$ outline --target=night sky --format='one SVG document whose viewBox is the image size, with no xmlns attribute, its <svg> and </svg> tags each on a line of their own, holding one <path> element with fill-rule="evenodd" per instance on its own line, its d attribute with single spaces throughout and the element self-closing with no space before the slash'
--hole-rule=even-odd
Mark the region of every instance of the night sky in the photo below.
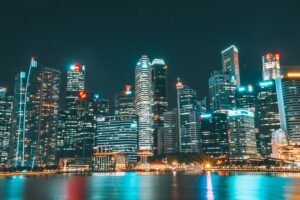
<svg viewBox="0 0 300 200">
<path fill-rule="evenodd" d="M 178 76 L 188 85 L 198 90 L 199 98 L 208 95 L 208 80 L 210 72 L 221 68 L 221 50 L 234 43 L 239 48 L 240 56 L 240 67 L 242 84 L 254 83 L 261 79 L 261 56 L 268 51 L 275 52 L 280 52 L 282 65 L 300 65 L 300 4 L 295 1 L 231 1 L 212 0 L 208 1 L 200 0 L 147 1 L 143 0 L 96 0 L 92 1 L 84 0 L 57 0 L 21 1 L 11 0 L 0 3 L 0 54 L 1 64 L 0 85 L 7 85 L 12 92 L 14 76 L 20 70 L 27 70 L 32 55 L 36 56 L 40 64 L 62 70 L 64 75 L 67 68 L 70 64 L 78 62 L 87 65 L 87 88 L 92 91 L 99 91 L 103 97 L 112 99 L 114 92 L 121 91 L 124 84 L 134 84 L 134 71 L 137 61 L 142 54 L 147 54 L 152 58 L 164 58 L 169 68 L 169 96 L 173 107 L 175 100 L 175 83 Z"/>
</svg>

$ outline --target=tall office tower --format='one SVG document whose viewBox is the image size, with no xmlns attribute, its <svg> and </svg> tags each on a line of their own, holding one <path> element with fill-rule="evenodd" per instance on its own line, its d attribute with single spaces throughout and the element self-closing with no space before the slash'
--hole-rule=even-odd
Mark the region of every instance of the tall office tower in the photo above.
<svg viewBox="0 0 300 200">
<path fill-rule="evenodd" d="M 276 89 L 275 82 L 274 80 L 267 80 L 259 82 L 257 89 L 256 104 L 256 112 L 255 116 L 256 122 L 256 126 L 258 130 L 258 147 L 260 152 L 265 159 L 270 156 L 272 152 L 272 133 L 279 129 L 280 129 L 280 123 L 278 105 Z"/>
<path fill-rule="evenodd" d="M 138 138 L 138 119 L 136 115 L 118 115 L 114 116 L 97 117 L 97 130 L 95 139 L 96 146 L 106 146 L 110 151 L 115 152 L 123 152 L 127 158 L 129 162 L 137 162 Z"/>
<path fill-rule="evenodd" d="M 90 163 L 92 160 L 92 155 L 94 144 L 94 139 L 96 131 L 96 121 L 98 114 L 100 117 L 100 110 L 101 106 L 99 102 L 100 99 L 98 94 L 90 95 L 85 91 L 80 91 L 78 95 L 79 105 L 80 105 L 79 114 L 79 122 L 80 124 L 77 132 L 75 138 L 75 157 L 79 159 L 81 162 L 86 163 Z"/>
<path fill-rule="evenodd" d="M 75 139 L 81 128 L 82 124 L 80 117 L 80 115 L 82 112 L 82 108 L 79 99 L 79 92 L 84 91 L 85 89 L 85 66 L 77 64 L 73 65 L 68 69 L 67 74 L 66 98 L 65 121 L 64 147 L 63 157 L 75 157 Z"/>
<path fill-rule="evenodd" d="M 200 118 L 201 120 L 201 129 L 202 149 L 204 154 L 211 158 L 217 158 L 222 156 L 228 158 L 229 154 L 228 130 L 227 115 L 226 113 L 220 113 L 216 112 L 212 114 L 202 114 Z"/>
<path fill-rule="evenodd" d="M 76 157 L 78 162 L 82 164 L 88 164 L 92 162 L 92 158 L 93 148 L 95 145 L 95 137 L 97 125 L 97 118 L 101 116 L 109 116 L 109 101 L 101 98 L 98 93 L 89 93 L 86 91 L 80 91 L 78 94 L 78 102 L 79 108 L 78 112 L 79 118 L 79 123 L 76 135 L 74 138 L 75 144 L 75 150 L 74 157 Z M 60 132 L 65 133 L 64 129 Z M 60 123 L 64 126 L 65 126 L 65 123 Z M 64 117 L 64 114 L 61 116 Z"/>
<path fill-rule="evenodd" d="M 23 126 L 22 139 L 25 138 L 22 142 L 22 166 L 32 167 L 36 166 L 51 166 L 55 165 L 56 145 L 56 138 L 58 114 L 59 104 L 58 106 L 60 86 L 60 71 L 54 69 L 38 66 L 36 61 L 33 58 L 34 63 L 30 67 L 28 75 L 26 78 L 26 82 L 24 98 L 25 99 L 24 104 L 25 115 L 23 115 L 22 126 Z"/>
<path fill-rule="evenodd" d="M 229 132 L 228 130 L 229 138 L 230 160 L 234 161 L 235 160 L 242 160 L 252 158 L 256 158 L 257 156 L 257 151 L 255 134 L 254 117 L 254 113 L 250 111 L 246 110 L 231 110 L 233 111 L 228 111 L 228 124 Z"/>
<path fill-rule="evenodd" d="M 16 75 L 15 79 L 14 88 L 13 105 L 12 124 L 10 137 L 9 148 L 9 164 L 10 166 L 14 166 L 16 167 L 21 165 L 22 158 L 23 152 L 23 136 L 22 138 L 24 131 L 23 122 L 24 116 L 25 94 L 26 76 L 25 72 L 21 72 Z"/>
<path fill-rule="evenodd" d="M 246 87 L 241 86 L 236 89 L 235 97 L 236 105 L 236 109 L 244 109 L 249 110 L 253 112 L 255 112 L 255 103 L 256 98 L 255 93 L 253 87 L 254 86 L 248 85 L 250 86 Z"/>
<path fill-rule="evenodd" d="M 197 94 L 196 90 L 192 89 L 188 86 L 182 84 L 179 80 L 176 85 L 177 89 L 177 104 L 178 114 L 179 136 L 179 152 L 186 153 L 193 153 L 201 151 L 200 124 L 200 109 L 196 99 L 197 99 Z"/>
<path fill-rule="evenodd" d="M 155 155 L 163 153 L 162 148 L 163 140 L 162 135 L 163 137 L 163 125 L 164 121 L 163 114 L 168 109 L 167 94 L 167 66 L 164 61 L 163 59 L 154 59 L 152 63 L 152 79 L 153 95 L 153 99 L 154 107 L 153 105 L 154 117 L 154 153 Z"/>
<path fill-rule="evenodd" d="M 39 90 L 40 92 L 38 113 L 35 118 L 38 122 L 39 126 L 38 131 L 38 146 L 37 159 L 36 163 L 40 166 L 52 166 L 56 165 L 56 153 L 57 133 L 59 113 L 59 97 L 60 93 L 61 71 L 51 68 L 44 67 L 46 68 L 42 68 L 39 80 L 40 81 Z"/>
<path fill-rule="evenodd" d="M 130 114 L 135 114 L 134 101 L 134 93 L 132 89 L 132 86 L 128 85 L 126 85 L 125 88 L 125 90 L 119 93 L 115 94 L 115 115 Z"/>
<path fill-rule="evenodd" d="M 8 96 L 7 93 L 7 88 L 5 87 L 0 87 L 0 166 L 2 166 L 6 165 L 8 161 L 9 147 L 10 134 L 11 130 L 12 120 L 13 100 L 12 96 Z"/>
<path fill-rule="evenodd" d="M 136 91 L 135 96 L 135 107 L 136 113 L 139 118 L 139 150 L 146 150 L 153 151 L 153 142 L 154 144 L 153 135 L 153 96 L 152 87 L 151 68 L 151 64 L 148 56 L 144 55 L 139 60 L 136 67 L 135 72 L 135 87 Z"/>
<path fill-rule="evenodd" d="M 278 54 L 273 54 L 269 53 L 262 57 L 263 71 L 262 70 L 263 80 L 265 80 L 276 79 L 280 77 L 280 55 Z"/>
<path fill-rule="evenodd" d="M 287 66 L 281 68 L 281 78 L 276 79 L 276 83 L 278 98 L 281 126 L 283 130 L 287 131 L 288 139 L 291 144 L 300 144 L 300 66 Z"/>
<path fill-rule="evenodd" d="M 39 135 L 41 129 L 40 124 L 41 120 L 40 111 L 40 106 L 42 94 L 41 87 L 41 69 L 40 65 L 38 66 L 36 61 L 37 60 L 33 59 L 34 64 L 30 66 L 27 75 L 26 79 L 25 94 L 25 113 L 23 121 L 24 131 L 23 135 L 25 135 L 24 148 L 24 154 L 22 160 L 22 166 L 33 167 L 37 164 L 38 149 Z"/>
<path fill-rule="evenodd" d="M 212 112 L 216 111 L 227 112 L 225 111 L 230 110 L 234 109 L 235 105 L 235 96 L 236 84 L 232 82 L 229 74 L 222 72 L 218 71 L 214 71 L 209 79 L 209 87 L 210 103 L 210 107 Z"/>
<path fill-rule="evenodd" d="M 57 131 L 56 148 L 56 158 L 58 162 L 59 160 L 59 159 L 64 157 L 64 149 L 65 145 L 64 144 L 64 140 L 66 125 L 65 120 L 66 122 L 66 115 L 65 111 L 61 109 L 58 113 L 58 120 Z"/>
<path fill-rule="evenodd" d="M 232 82 L 236 83 L 237 86 L 240 86 L 240 75 L 239 62 L 239 58 L 238 49 L 233 45 L 229 47 L 221 52 L 222 58 L 223 72 L 226 72 L 230 74 L 231 80 Z"/>
<path fill-rule="evenodd" d="M 173 153 L 179 152 L 178 151 L 178 124 L 177 111 L 178 110 L 174 109 L 170 111 L 165 111 L 163 114 L 164 119 L 163 128 L 163 140 L 162 149 L 164 154 Z"/>
</svg>

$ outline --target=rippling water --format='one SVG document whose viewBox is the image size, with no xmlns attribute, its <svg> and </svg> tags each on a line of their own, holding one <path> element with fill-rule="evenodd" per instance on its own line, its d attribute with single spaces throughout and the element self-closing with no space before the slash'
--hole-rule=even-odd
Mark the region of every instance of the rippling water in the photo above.
<svg viewBox="0 0 300 200">
<path fill-rule="evenodd" d="M 113 173 L 111 174 L 95 174 L 92 176 L 78 176 L 62 175 L 43 177 L 18 177 L 0 178 L 0 199 L 11 199 L 15 200 L 24 199 L 32 200 L 65 199 L 73 200 L 86 199 L 104 200 L 125 199 L 135 200 L 142 199 L 156 200 L 175 199 L 207 199 L 211 200 L 216 199 L 270 199 L 275 200 L 280 199 L 300 199 L 300 177 L 292 174 L 269 175 L 259 174 L 245 174 L 222 176 L 216 174 L 206 175 L 162 174 L 164 175 L 150 174 L 128 173 Z"/>
</svg>

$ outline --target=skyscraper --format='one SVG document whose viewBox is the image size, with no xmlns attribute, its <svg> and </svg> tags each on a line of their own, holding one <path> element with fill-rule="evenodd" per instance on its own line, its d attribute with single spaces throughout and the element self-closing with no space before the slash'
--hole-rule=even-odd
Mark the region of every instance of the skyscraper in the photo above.
<svg viewBox="0 0 300 200">
<path fill-rule="evenodd" d="M 9 165 L 12 166 L 20 166 L 21 164 L 23 152 L 23 128 L 24 130 L 23 124 L 24 114 L 25 96 L 26 74 L 25 72 L 21 72 L 16 75 L 15 79 L 14 88 L 13 103 L 12 120 L 12 124 L 10 137 L 9 154 Z"/>
<path fill-rule="evenodd" d="M 38 150 L 38 143 L 40 128 L 40 116 L 41 90 L 41 68 L 38 64 L 35 58 L 32 58 L 31 63 L 29 67 L 26 79 L 25 93 L 25 97 L 24 112 L 25 112 L 23 122 L 23 130 L 22 137 L 24 138 L 22 146 L 23 150 L 22 161 L 21 166 L 33 167 L 36 165 Z"/>
<path fill-rule="evenodd" d="M 79 113 L 79 124 L 77 132 L 75 138 L 75 156 L 79 162 L 84 164 L 91 163 L 92 159 L 92 154 L 95 141 L 96 125 L 97 115 L 101 116 L 100 115 L 100 110 L 101 106 L 99 102 L 100 98 L 98 94 L 93 94 L 95 95 L 90 94 L 86 91 L 80 91 L 78 94 L 79 108 L 80 106 Z"/>
<path fill-rule="evenodd" d="M 162 140 L 163 130 L 163 121 L 164 123 L 163 113 L 168 110 L 167 93 L 167 67 L 163 59 L 154 59 L 152 63 L 152 85 L 153 89 L 154 117 L 154 154 L 161 154 L 162 152 L 162 146 L 159 144 L 163 144 L 163 138 Z"/>
<path fill-rule="evenodd" d="M 67 72 L 67 76 L 66 97 L 65 122 L 64 141 L 64 150 L 63 157 L 75 157 L 75 139 L 80 130 L 82 123 L 80 117 L 82 111 L 81 105 L 79 99 L 79 92 L 85 90 L 85 65 L 76 64 L 71 66 L 70 67 Z"/>
<path fill-rule="evenodd" d="M 235 95 L 236 109 L 242 109 L 249 110 L 253 112 L 255 112 L 255 107 L 256 99 L 255 92 L 253 88 L 254 87 L 250 85 L 247 87 L 241 86 L 236 89 Z"/>
<path fill-rule="evenodd" d="M 272 138 L 272 133 L 280 128 L 280 123 L 278 105 L 275 81 L 273 80 L 260 81 L 257 87 L 256 104 L 256 111 L 255 115 L 256 122 L 256 126 L 258 130 L 258 146 L 259 150 L 263 157 L 269 157 L 272 152 L 272 146 L 271 142 Z"/>
<path fill-rule="evenodd" d="M 217 111 L 226 112 L 226 110 L 229 110 L 234 109 L 235 105 L 235 96 L 236 84 L 231 81 L 231 78 L 229 74 L 222 72 L 218 71 L 214 71 L 209 79 L 209 85 L 210 105 L 210 109 L 212 112 Z"/>
<path fill-rule="evenodd" d="M 197 94 L 196 90 L 192 89 L 188 86 L 182 84 L 179 80 L 176 85 L 177 89 L 177 104 L 178 114 L 179 136 L 179 151 L 183 153 L 198 153 L 201 151 L 200 130 L 200 110 L 199 106 L 197 102 Z"/>
<path fill-rule="evenodd" d="M 138 119 L 136 115 L 117 115 L 115 116 L 110 116 L 98 117 L 97 120 L 96 146 L 106 146 L 110 151 L 115 152 L 121 152 L 126 155 L 129 162 L 137 162 L 138 138 Z"/>
<path fill-rule="evenodd" d="M 263 80 L 265 80 L 276 79 L 280 77 L 280 55 L 278 54 L 273 54 L 269 53 L 262 57 L 263 71 L 262 70 Z"/>
<path fill-rule="evenodd" d="M 27 78 L 27 99 L 26 104 L 27 104 L 25 116 L 26 127 L 25 136 L 26 134 L 25 153 L 25 166 L 54 166 L 56 163 L 56 145 L 58 116 L 59 106 L 60 84 L 61 74 L 58 70 L 46 67 L 42 67 L 38 64 L 33 65 Z"/>
<path fill-rule="evenodd" d="M 42 166 L 51 166 L 56 165 L 56 152 L 57 134 L 59 111 L 59 99 L 60 93 L 61 71 L 51 68 L 46 67 L 42 69 L 40 76 L 40 100 L 39 104 L 40 106 L 38 110 L 39 111 L 38 116 L 39 123 L 38 144 L 37 165 Z"/>
<path fill-rule="evenodd" d="M 221 157 L 219 156 L 224 156 L 228 158 L 229 154 L 229 146 L 228 129 L 227 114 L 225 113 L 220 113 L 216 112 L 212 114 L 202 114 L 200 118 L 201 120 L 201 133 L 202 147 L 203 153 L 209 157 L 214 158 Z"/>
<path fill-rule="evenodd" d="M 128 114 L 135 114 L 134 99 L 134 93 L 132 89 L 132 86 L 128 85 L 126 85 L 125 88 L 125 90 L 116 94 L 115 95 L 115 115 Z"/>
<path fill-rule="evenodd" d="M 154 141 L 153 136 L 153 96 L 152 87 L 151 68 L 151 64 L 148 56 L 144 55 L 139 60 L 136 67 L 135 72 L 135 87 L 136 91 L 135 96 L 135 111 L 138 116 L 139 120 L 139 150 L 146 150 L 153 151 L 153 145 Z"/>
<path fill-rule="evenodd" d="M 178 110 L 174 109 L 170 111 L 165 111 L 163 115 L 164 119 L 163 128 L 163 140 L 162 149 L 164 154 L 173 153 L 179 152 L 178 151 L 178 124 L 177 111 Z"/>
<path fill-rule="evenodd" d="M 7 95 L 7 88 L 5 87 L 0 87 L 0 166 L 6 165 L 8 160 L 9 148 L 10 135 L 12 122 L 13 99 L 12 96 Z"/>
<path fill-rule="evenodd" d="M 276 85 L 277 89 L 279 106 L 281 126 L 283 130 L 287 131 L 288 139 L 292 144 L 300 144 L 300 66 L 286 66 L 281 68 L 281 78 L 276 79 Z"/>
<path fill-rule="evenodd" d="M 240 79 L 239 60 L 239 55 L 237 47 L 236 47 L 233 45 L 232 45 L 221 52 L 222 58 L 222 60 L 223 72 L 227 72 L 230 76 L 232 82 L 235 82 L 237 86 L 240 86 Z"/>
<path fill-rule="evenodd" d="M 228 111 L 228 116 L 229 140 L 230 160 L 234 161 L 235 160 L 242 160 L 252 158 L 257 158 L 257 152 L 255 132 L 254 117 L 254 113 L 250 111 L 246 110 L 231 110 L 233 111 Z"/>
</svg>

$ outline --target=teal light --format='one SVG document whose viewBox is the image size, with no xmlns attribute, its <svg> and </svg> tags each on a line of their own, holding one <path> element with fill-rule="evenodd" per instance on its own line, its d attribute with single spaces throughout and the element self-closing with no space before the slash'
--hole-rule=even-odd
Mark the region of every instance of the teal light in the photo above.
<svg viewBox="0 0 300 200">
<path fill-rule="evenodd" d="M 201 119 L 210 118 L 211 118 L 212 115 L 210 114 L 204 114 L 200 116 Z"/>
<path fill-rule="evenodd" d="M 274 84 L 273 83 L 272 81 L 263 81 L 259 83 L 260 87 L 264 88 L 262 87 L 268 87 Z"/>
<path fill-rule="evenodd" d="M 239 86 L 238 91 L 241 92 L 245 91 L 245 87 L 240 87 Z"/>
</svg>

